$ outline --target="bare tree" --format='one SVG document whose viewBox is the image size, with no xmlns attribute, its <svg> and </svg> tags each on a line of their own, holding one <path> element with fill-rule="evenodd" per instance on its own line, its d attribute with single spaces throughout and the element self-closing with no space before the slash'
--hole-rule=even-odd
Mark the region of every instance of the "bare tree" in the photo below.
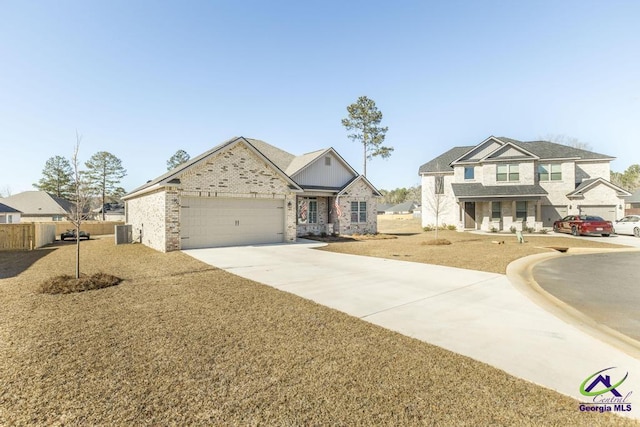
<svg viewBox="0 0 640 427">
<path fill-rule="evenodd" d="M 6 185 L 7 186 L 3 186 L 0 190 L 0 197 L 10 197 L 12 194 L 12 190 L 10 186 Z"/>
<path fill-rule="evenodd" d="M 435 239 L 438 239 L 439 218 L 447 209 L 446 200 L 444 192 L 445 187 L 444 184 L 445 174 L 436 174 L 434 177 L 434 185 L 433 189 L 429 188 L 424 189 L 427 191 L 425 199 L 426 199 L 427 208 L 435 216 Z"/>
<path fill-rule="evenodd" d="M 76 258 L 75 275 L 76 279 L 80 278 L 80 233 L 81 225 L 87 212 L 90 200 L 90 189 L 85 179 L 83 179 L 79 166 L 80 165 L 78 156 L 80 143 L 82 138 L 76 130 L 76 142 L 71 160 L 73 171 L 74 183 L 73 188 L 74 192 L 73 197 L 73 206 L 68 217 L 69 221 L 75 226 L 76 248 Z"/>
<path fill-rule="evenodd" d="M 563 134 L 558 135 L 556 134 L 548 134 L 544 139 L 547 141 L 553 142 L 564 145 L 579 149 L 588 151 L 592 151 L 593 149 L 590 143 L 581 141 L 577 138 L 567 136 Z"/>
</svg>

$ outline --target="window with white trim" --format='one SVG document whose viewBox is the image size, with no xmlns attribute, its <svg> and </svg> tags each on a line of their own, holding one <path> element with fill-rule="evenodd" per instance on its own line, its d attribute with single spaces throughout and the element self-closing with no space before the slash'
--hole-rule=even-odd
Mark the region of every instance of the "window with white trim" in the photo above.
<svg viewBox="0 0 640 427">
<path fill-rule="evenodd" d="M 468 167 L 464 167 L 464 179 L 467 180 L 473 180 L 474 178 L 474 174 L 475 170 L 473 166 L 466 166 Z"/>
<path fill-rule="evenodd" d="M 367 203 L 364 201 L 351 201 L 351 223 L 367 223 Z"/>
<path fill-rule="evenodd" d="M 317 224 L 318 220 L 317 198 L 298 198 L 297 221 L 298 224 Z"/>
<path fill-rule="evenodd" d="M 498 164 L 496 171 L 496 182 L 514 182 L 519 181 L 519 164 Z"/>
<path fill-rule="evenodd" d="M 562 175 L 561 164 L 555 163 L 556 164 L 539 164 L 538 169 L 538 177 L 539 181 L 562 181 Z"/>
</svg>

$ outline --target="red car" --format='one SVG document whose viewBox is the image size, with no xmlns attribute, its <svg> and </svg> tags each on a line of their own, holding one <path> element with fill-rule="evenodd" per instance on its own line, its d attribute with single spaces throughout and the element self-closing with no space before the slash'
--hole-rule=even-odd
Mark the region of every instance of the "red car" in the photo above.
<svg viewBox="0 0 640 427">
<path fill-rule="evenodd" d="M 560 220 L 554 222 L 553 228 L 554 232 L 570 233 L 575 236 L 586 234 L 599 234 L 606 237 L 613 233 L 613 223 L 597 216 L 583 215 L 569 215 Z"/>
</svg>

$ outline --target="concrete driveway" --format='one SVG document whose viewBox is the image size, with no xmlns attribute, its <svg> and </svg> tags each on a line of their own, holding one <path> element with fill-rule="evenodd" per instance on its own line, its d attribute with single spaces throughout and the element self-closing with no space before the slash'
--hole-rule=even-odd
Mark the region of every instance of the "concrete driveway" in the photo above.
<svg viewBox="0 0 640 427">
<path fill-rule="evenodd" d="M 614 244 L 640 248 L 640 238 L 634 236 L 624 235 L 618 235 L 614 234 L 607 237 L 599 236 L 598 235 L 592 236 L 573 236 L 569 234 L 561 233 L 553 233 L 549 236 L 554 235 L 576 239 L 581 239 Z"/>
<path fill-rule="evenodd" d="M 613 366 L 627 370 L 637 386 L 640 375 L 640 360 L 584 332 L 577 327 L 556 317 L 526 296 L 504 275 L 432 265 L 343 254 L 314 250 L 324 244 L 301 242 L 290 244 L 187 250 L 186 254 L 235 274 L 314 301 L 384 327 L 487 363 L 518 377 L 537 383 L 583 401 L 589 400 L 579 393 L 579 385 L 594 372 Z M 640 418 L 640 408 L 627 415 Z"/>
</svg>

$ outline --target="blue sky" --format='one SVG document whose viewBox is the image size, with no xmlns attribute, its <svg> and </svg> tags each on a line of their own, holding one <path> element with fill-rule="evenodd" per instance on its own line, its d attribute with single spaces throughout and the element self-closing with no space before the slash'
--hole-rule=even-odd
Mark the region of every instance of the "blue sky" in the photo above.
<svg viewBox="0 0 640 427">
<path fill-rule="evenodd" d="M 618 157 L 611 169 L 621 171 L 640 159 L 640 2 L 634 1 L 334 1 L 312 2 L 290 1 L 0 1 L 0 189 L 9 188 L 13 193 L 33 189 L 49 156 L 71 156 L 77 130 L 83 137 L 79 155 L 84 161 L 97 151 L 108 151 L 121 158 L 129 175 L 121 182 L 127 191 L 166 171 L 166 160 L 179 148 L 195 156 L 229 138 L 239 135 L 261 139 L 297 155 L 332 145 L 358 172 L 362 170 L 361 147 L 349 140 L 341 122 L 347 106 L 363 94 L 375 100 L 389 129 L 385 143 L 396 148 L 389 160 L 374 159 L 368 166 L 368 177 L 379 188 L 388 189 L 419 184 L 418 167 L 453 146 L 477 144 L 492 134 L 530 141 L 552 135 L 565 135 L 590 144 L 594 151 Z"/>
</svg>

